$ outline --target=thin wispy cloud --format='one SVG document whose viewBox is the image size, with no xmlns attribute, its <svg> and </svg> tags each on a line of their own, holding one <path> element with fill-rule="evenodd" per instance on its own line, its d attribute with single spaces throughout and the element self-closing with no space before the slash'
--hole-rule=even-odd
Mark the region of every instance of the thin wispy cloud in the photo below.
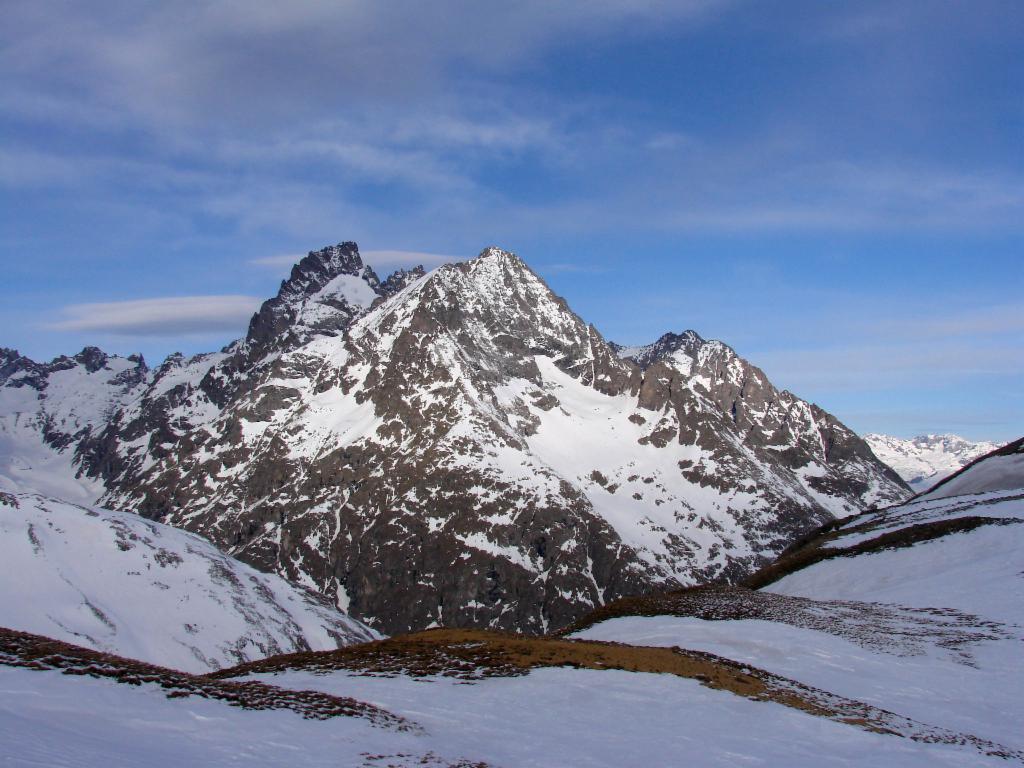
<svg viewBox="0 0 1024 768">
<path fill-rule="evenodd" d="M 463 260 L 467 257 L 417 251 L 395 250 L 371 250 L 360 250 L 360 255 L 363 261 L 382 273 L 398 269 L 422 266 L 429 270 L 446 263 Z M 247 263 L 257 266 L 279 270 L 289 268 L 302 260 L 306 254 L 282 254 L 251 259 Z"/>
<path fill-rule="evenodd" d="M 3 105 L 29 123 L 59 119 L 78 129 L 106 134 L 138 131 L 151 155 L 115 163 L 95 141 L 58 153 L 27 145 L 1 165 L 0 182 L 40 188 L 99 183 L 95 193 L 130 198 L 143 191 L 189 189 L 170 203 L 185 217 L 207 212 L 236 221 L 245 232 L 318 232 L 360 223 L 374 235 L 477 228 L 484 242 L 502 221 L 541 233 L 638 227 L 674 232 L 952 231 L 1021 230 L 1024 173 L 1011 167 L 956 167 L 945 154 L 923 161 L 905 152 L 880 156 L 877 119 L 856 123 L 858 142 L 828 127 L 831 115 L 791 94 L 772 109 L 788 116 L 754 115 L 747 129 L 681 130 L 663 120 L 647 123 L 609 94 L 573 100 L 514 82 L 525 64 L 565 45 L 565 34 L 602 43 L 631 23 L 631 36 L 671 30 L 682 35 L 743 14 L 742 4 L 709 0 L 671 3 L 612 1 L 595 4 L 567 3 L 552 9 L 528 2 L 511 7 L 449 3 L 444 26 L 430 23 L 435 11 L 360 4 L 298 3 L 284 11 L 273 4 L 216 2 L 193 6 L 187 31 L 171 21 L 181 12 L 158 8 L 126 17 L 115 5 L 93 4 L 87 11 L 61 7 L 59 26 L 45 23 L 56 11 L 45 1 L 18 8 L 5 17 Z M 856 11 L 809 9 L 800 33 L 811 41 L 833 29 L 866 29 L 845 44 L 868 45 L 873 34 L 894 42 L 914 30 L 915 45 L 924 45 L 923 7 L 868 3 Z M 523 163 L 562 192 L 537 201 L 502 182 Z M 933 45 L 918 53 L 929 66 L 900 67 L 901 75 L 933 81 L 942 73 L 941 51 Z M 852 92 L 864 115 L 878 114 L 870 92 Z M 891 119 L 924 107 L 885 101 Z M 378 197 L 366 194 L 365 185 L 393 187 Z M 940 14 L 938 24 L 954 25 L 952 14 Z"/>
<path fill-rule="evenodd" d="M 964 337 L 993 338 L 1010 335 L 1020 340 L 1024 348 L 1024 302 L 992 306 L 963 308 L 959 307 L 933 308 L 929 311 L 919 311 L 899 317 L 884 318 L 879 321 L 866 323 L 866 326 L 877 333 L 913 340 L 955 339 Z"/>
<path fill-rule="evenodd" d="M 1017 376 L 1024 370 L 1024 350 L 1017 344 L 979 344 L 958 341 L 949 343 L 913 344 L 909 343 L 865 344 L 849 343 L 827 347 L 769 351 L 757 354 L 757 361 L 769 375 L 797 390 L 869 391 L 898 389 L 910 386 L 920 389 L 942 388 L 961 383 L 965 380 Z"/>
<path fill-rule="evenodd" d="M 273 256 L 261 257 L 248 260 L 247 264 L 275 269 L 290 267 L 301 261 L 305 254 L 283 254 Z"/>
<path fill-rule="evenodd" d="M 261 302 L 259 298 L 241 295 L 216 295 L 212 296 L 185 296 L 70 305 L 59 310 L 63 318 L 45 326 L 49 330 L 104 333 L 127 336 L 172 336 L 242 330 Z"/>
<path fill-rule="evenodd" d="M 467 258 L 458 256 L 415 251 L 393 250 L 367 250 L 361 252 L 364 261 L 379 271 L 409 268 L 422 265 L 427 271 L 443 264 L 463 260 Z"/>
</svg>

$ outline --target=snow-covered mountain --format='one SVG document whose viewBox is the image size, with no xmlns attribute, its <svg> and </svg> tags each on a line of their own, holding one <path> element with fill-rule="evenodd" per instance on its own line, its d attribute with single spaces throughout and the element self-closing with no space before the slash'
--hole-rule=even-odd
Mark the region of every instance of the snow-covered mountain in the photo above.
<svg viewBox="0 0 1024 768">
<path fill-rule="evenodd" d="M 971 441 L 956 435 L 926 435 L 905 439 L 879 434 L 866 434 L 864 439 L 878 458 L 893 469 L 917 492 L 923 491 L 943 478 L 960 469 L 974 459 L 999 447 L 998 443 L 982 441 Z"/>
<path fill-rule="evenodd" d="M 971 494 L 982 494 L 1000 491 L 1019 489 L 1024 485 L 1021 481 L 1024 476 L 1024 437 L 995 449 L 984 455 L 974 459 L 957 472 L 943 479 L 918 497 L 924 499 L 938 499 Z"/>
<path fill-rule="evenodd" d="M 201 537 L 130 514 L 78 506 L 36 494 L 0 492 L 0 560 L 3 564 L 3 588 L 0 592 L 0 626 L 35 633 L 99 650 L 189 671 L 206 672 L 246 661 L 294 651 L 325 650 L 378 637 L 372 630 L 339 612 L 319 594 L 293 586 L 276 575 L 262 573 L 227 556 Z"/>
<path fill-rule="evenodd" d="M 204 535 L 229 554 L 322 592 L 357 617 L 388 633 L 430 626 L 488 626 L 537 632 L 565 625 L 586 611 L 618 596 L 718 579 L 736 580 L 765 562 L 805 531 L 837 515 L 906 498 L 908 488 L 855 434 L 822 410 L 772 386 L 765 375 L 721 343 L 673 333 L 637 356 L 608 343 L 514 255 L 493 247 L 469 262 L 398 273 L 382 281 L 362 262 L 354 243 L 344 243 L 308 254 L 253 319 L 247 336 L 216 354 L 170 359 L 110 396 L 112 405 L 78 437 L 65 443 L 48 440 L 49 379 L 42 367 L 9 353 L 0 387 L 35 395 L 36 411 L 27 404 L 17 422 L 35 425 L 38 441 L 90 482 L 101 481 L 104 507 L 127 509 Z M 98 370 L 117 370 L 127 363 L 109 357 Z"/>
<path fill-rule="evenodd" d="M 49 363 L 39 364 L 9 349 L 0 348 L 0 489 L 10 492 L 35 491 L 80 503 L 93 503 L 105 490 L 99 477 L 86 475 L 88 468 L 82 461 L 82 452 L 106 426 L 113 414 L 140 394 L 148 385 L 150 374 L 143 358 L 135 356 L 124 358 L 107 355 L 95 347 L 87 347 L 73 357 L 62 356 Z"/>
</svg>

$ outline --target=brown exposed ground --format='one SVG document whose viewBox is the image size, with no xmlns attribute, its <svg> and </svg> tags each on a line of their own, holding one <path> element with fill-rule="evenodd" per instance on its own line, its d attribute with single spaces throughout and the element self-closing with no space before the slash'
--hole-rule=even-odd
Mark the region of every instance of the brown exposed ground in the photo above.
<svg viewBox="0 0 1024 768">
<path fill-rule="evenodd" d="M 730 692 L 755 701 L 776 703 L 877 733 L 897 735 L 924 742 L 970 745 L 986 754 L 1003 756 L 1024 762 L 1024 754 L 976 737 L 922 724 L 899 715 L 715 655 L 678 648 L 644 647 L 552 637 L 532 637 L 469 629 L 437 629 L 325 652 L 291 654 L 248 663 L 207 675 L 215 679 L 300 670 L 319 675 L 337 671 L 379 676 L 407 675 L 416 677 L 449 676 L 472 682 L 486 677 L 523 675 L 536 668 L 555 667 L 669 674 L 698 681 L 707 687 Z"/>
<path fill-rule="evenodd" d="M 33 634 L 0 628 L 0 665 L 39 670 L 58 670 L 65 674 L 111 679 L 123 684 L 159 686 L 169 699 L 192 696 L 223 701 L 232 706 L 253 710 L 281 709 L 293 711 L 308 719 L 322 720 L 342 716 L 367 718 L 374 725 L 399 730 L 416 730 L 417 726 L 398 716 L 377 707 L 345 697 L 332 696 L 321 692 L 288 690 L 253 681 L 227 682 L 189 674 L 87 649 Z"/>
</svg>

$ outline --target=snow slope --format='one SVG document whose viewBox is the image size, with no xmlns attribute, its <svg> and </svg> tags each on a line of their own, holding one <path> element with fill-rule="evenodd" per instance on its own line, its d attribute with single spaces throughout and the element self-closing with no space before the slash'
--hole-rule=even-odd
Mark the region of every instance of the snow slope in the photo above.
<svg viewBox="0 0 1024 768">
<path fill-rule="evenodd" d="M 667 675 L 591 670 L 545 669 L 517 678 L 491 678 L 472 684 L 446 679 L 384 678 L 346 675 L 278 675 L 269 681 L 278 686 L 334 692 L 369 700 L 412 719 L 421 729 L 402 732 L 375 727 L 358 718 L 306 720 L 291 712 L 238 710 L 222 702 L 191 698 L 167 699 L 156 686 L 131 686 L 91 678 L 0 667 L 0 752 L 5 766 L 51 766 L 55 768 L 127 768 L 137 766 L 249 766 L 443 768 L 537 768 L 649 766 L 653 768 L 750 765 L 821 766 L 1006 766 L 1008 762 L 956 746 L 919 743 L 826 720 L 776 704 L 751 701 Z"/>
<path fill-rule="evenodd" d="M 971 441 L 953 434 L 936 435 L 930 434 L 907 439 L 878 434 L 868 434 L 863 437 L 878 458 L 891 467 L 917 492 L 925 490 L 943 478 L 962 468 L 972 460 L 999 447 L 998 443 L 982 441 Z"/>
<path fill-rule="evenodd" d="M 1016 750 L 1024 749 L 1024 700 L 1024 592 L 1020 588 L 1024 565 L 1024 472 L 1019 451 L 985 457 L 943 486 L 906 504 L 855 515 L 779 561 L 792 571 L 754 593 L 743 590 L 695 593 L 688 598 L 692 609 L 615 616 L 578 632 L 575 637 L 656 646 L 677 646 L 714 653 L 940 727 L 990 740 Z"/>
<path fill-rule="evenodd" d="M 128 686 L 111 680 L 0 666 L 0 763 L 11 768 L 121 768 L 187 766 L 248 766 L 252 768 L 288 766 L 369 766 L 364 755 L 414 751 L 415 760 L 391 762 L 397 766 L 440 766 L 448 763 L 417 763 L 426 753 L 416 735 L 392 732 L 355 718 L 305 719 L 291 711 L 251 711 L 231 707 L 225 702 L 192 697 L 168 699 L 157 685 Z"/>
<path fill-rule="evenodd" d="M 341 613 L 316 594 L 292 586 L 276 575 L 263 574 L 225 555 L 198 536 L 128 514 L 74 505 L 36 494 L 0 494 L 0 560 L 3 564 L 0 595 L 0 626 L 36 633 L 95 649 L 187 671 L 207 671 L 258 658 L 300 650 L 325 650 L 378 637 L 373 631 Z"/>
<path fill-rule="evenodd" d="M 544 668 L 522 677 L 484 679 L 471 683 L 443 678 L 377 677 L 338 672 L 323 675 L 295 672 L 258 676 L 263 681 L 282 687 L 351 695 L 417 721 L 427 731 L 423 741 L 437 752 L 460 754 L 493 766 L 552 768 L 571 766 L 714 766 L 757 765 L 776 766 L 872 766 L 997 765 L 1006 763 L 962 747 L 922 744 L 894 736 L 872 733 L 769 702 L 757 702 L 670 675 L 607 670 Z"/>
</svg>

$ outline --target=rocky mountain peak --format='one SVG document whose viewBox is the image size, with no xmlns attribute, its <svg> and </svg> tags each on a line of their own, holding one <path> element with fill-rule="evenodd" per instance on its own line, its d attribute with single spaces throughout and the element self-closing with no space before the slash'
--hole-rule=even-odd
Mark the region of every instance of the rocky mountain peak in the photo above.
<svg viewBox="0 0 1024 768">
<path fill-rule="evenodd" d="M 282 342 L 288 331 L 299 330 L 296 326 L 305 326 L 311 332 L 338 332 L 347 327 L 356 316 L 382 294 L 380 280 L 372 268 L 362 262 L 356 242 L 343 242 L 309 253 L 293 267 L 290 277 L 282 283 L 277 296 L 265 302 L 251 320 L 246 339 L 251 353 L 259 353 Z M 300 339 L 309 334 L 298 332 Z"/>
<path fill-rule="evenodd" d="M 349 241 L 326 247 L 317 251 L 311 251 L 293 267 L 289 278 L 282 282 L 277 298 L 296 298 L 302 296 L 309 296 L 319 291 L 332 280 L 341 275 L 361 276 L 365 268 L 356 243 Z"/>
<path fill-rule="evenodd" d="M 413 281 L 422 277 L 427 273 L 422 265 L 418 265 L 409 270 L 401 269 L 397 270 L 380 283 L 380 292 L 382 296 L 389 297 L 398 293 Z"/>
<path fill-rule="evenodd" d="M 10 348 L 0 348 L 0 384 L 4 384 L 10 377 L 16 373 L 23 371 L 27 368 L 38 367 L 35 363 L 28 358 L 21 355 L 17 350 Z"/>
<path fill-rule="evenodd" d="M 493 245 L 485 248 L 479 253 L 477 257 L 479 259 L 492 258 L 499 258 L 514 259 L 521 262 L 514 253 Z"/>
<path fill-rule="evenodd" d="M 708 343 L 696 331 L 686 330 L 679 334 L 668 332 L 662 335 L 658 340 L 651 344 L 640 346 L 624 346 L 613 343 L 613 347 L 620 358 L 633 361 L 644 370 L 656 363 L 681 350 L 693 358 L 699 349 Z"/>
<path fill-rule="evenodd" d="M 513 252 L 494 246 L 489 246 L 481 251 L 477 257 L 468 261 L 445 266 L 460 268 L 472 275 L 477 282 L 490 278 L 497 279 L 506 284 L 517 283 L 522 283 L 542 286 L 545 292 L 551 292 L 546 284 L 520 257 Z"/>
<path fill-rule="evenodd" d="M 461 352 L 475 358 L 475 369 L 501 379 L 514 378 L 536 379 L 538 373 L 533 361 L 536 355 L 548 355 L 563 372 L 608 394 L 637 389 L 636 368 L 616 358 L 600 334 L 578 317 L 558 295 L 514 253 L 493 246 L 484 249 L 475 259 L 445 265 L 434 271 L 409 303 L 416 305 L 417 327 L 440 329 Z M 409 310 L 396 307 L 394 313 L 412 318 Z"/>
<path fill-rule="evenodd" d="M 902 499 L 907 490 L 851 432 L 821 410 L 773 387 L 763 374 L 720 342 L 706 341 L 692 331 L 670 334 L 631 353 L 611 346 L 514 253 L 490 246 L 473 260 L 399 272 L 382 282 L 363 263 L 354 244 L 342 243 L 307 255 L 253 320 L 248 338 L 209 356 L 168 359 L 142 393 L 119 385 L 90 400 L 61 396 L 120 372 L 126 361 L 111 358 L 111 372 L 86 376 L 83 367 L 61 373 L 51 397 L 39 398 L 39 442 L 57 451 L 69 447 L 89 478 L 104 478 L 105 502 L 200 532 L 236 556 L 310 585 L 389 633 L 439 624 L 501 627 L 542 633 L 605 601 L 650 588 L 740 577 L 812 526 L 860 507 Z"/>
<path fill-rule="evenodd" d="M 88 373 L 94 373 L 100 370 L 106 366 L 109 359 L 107 355 L 100 348 L 93 346 L 86 346 L 77 354 L 73 358 L 76 362 L 82 364 Z"/>
</svg>

